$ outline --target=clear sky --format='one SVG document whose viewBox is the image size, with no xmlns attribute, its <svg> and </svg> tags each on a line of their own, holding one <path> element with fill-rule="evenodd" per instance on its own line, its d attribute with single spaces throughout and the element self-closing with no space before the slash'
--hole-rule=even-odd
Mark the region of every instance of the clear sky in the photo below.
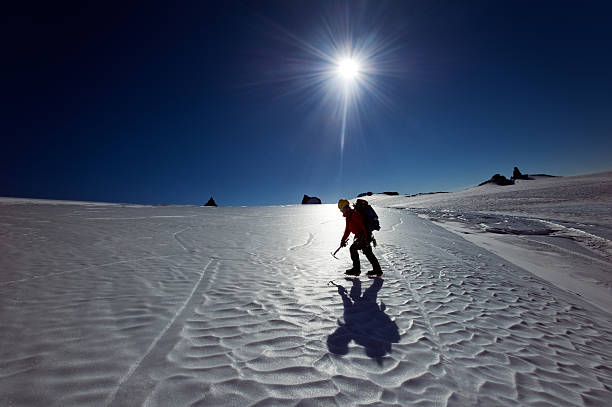
<svg viewBox="0 0 612 407">
<path fill-rule="evenodd" d="M 212 195 L 219 205 L 267 205 L 300 203 L 303 194 L 316 195 L 328 203 L 363 192 L 396 191 L 410 193 L 460 189 L 477 184 L 497 172 L 510 176 L 515 165 L 524 173 L 567 175 L 612 170 L 612 2 L 543 1 L 247 1 L 164 2 L 32 2 L 2 11 L 0 34 L 2 44 L 0 196 L 141 203 L 202 204 Z M 359 63 L 357 78 L 344 79 L 333 63 L 348 55 Z"/>
</svg>

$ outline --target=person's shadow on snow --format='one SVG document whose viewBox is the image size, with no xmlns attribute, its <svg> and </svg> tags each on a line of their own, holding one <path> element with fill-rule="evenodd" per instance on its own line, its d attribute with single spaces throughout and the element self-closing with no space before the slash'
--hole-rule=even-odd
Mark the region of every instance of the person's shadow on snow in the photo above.
<svg viewBox="0 0 612 407">
<path fill-rule="evenodd" d="M 338 321 L 339 328 L 327 338 L 327 345 L 330 352 L 339 355 L 346 355 L 349 351 L 348 346 L 352 339 L 358 344 L 364 347 L 367 355 L 381 364 L 383 356 L 391 352 L 392 343 L 398 343 L 400 339 L 398 327 L 385 312 L 386 307 L 383 302 L 377 303 L 377 295 L 383 284 L 383 278 L 376 278 L 368 289 L 361 296 L 361 281 L 357 279 L 349 279 L 353 284 L 349 294 L 342 285 L 335 284 L 342 299 L 344 307 L 344 322 Z"/>
</svg>

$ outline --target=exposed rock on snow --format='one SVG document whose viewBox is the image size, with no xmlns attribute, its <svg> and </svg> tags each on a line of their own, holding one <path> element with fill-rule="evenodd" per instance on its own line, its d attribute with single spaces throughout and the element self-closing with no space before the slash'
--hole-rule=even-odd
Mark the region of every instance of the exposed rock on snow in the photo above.
<svg viewBox="0 0 612 407">
<path fill-rule="evenodd" d="M 380 194 L 392 196 L 396 196 L 400 194 L 398 192 L 394 192 L 390 191 L 388 192 L 381 192 Z M 366 192 L 364 193 L 360 193 L 357 197 L 371 196 L 375 194 L 372 192 Z"/>
<path fill-rule="evenodd" d="M 514 167 L 513 174 L 511 178 L 512 180 L 516 180 L 521 179 L 526 180 L 530 179 L 528 175 L 529 174 L 522 174 L 518 168 L 519 167 Z"/>
<path fill-rule="evenodd" d="M 440 191 L 438 192 L 431 192 L 419 193 L 408 195 L 404 195 L 407 197 L 414 197 L 427 195 L 442 194 L 449 193 L 444 191 Z"/>
<path fill-rule="evenodd" d="M 479 186 L 481 186 L 487 184 L 493 184 L 501 186 L 512 185 L 514 184 L 514 180 L 509 180 L 504 176 L 500 174 L 494 174 L 490 179 L 479 184 Z"/>
<path fill-rule="evenodd" d="M 304 204 L 320 204 L 323 202 L 317 197 L 313 197 L 306 195 L 304 195 L 304 196 L 301 203 Z"/>
<path fill-rule="evenodd" d="M 532 180 L 536 177 L 540 178 L 545 177 L 554 177 L 546 174 L 534 174 L 532 177 L 527 174 L 522 174 L 518 167 L 514 167 L 512 176 L 509 180 L 504 176 L 500 174 L 494 174 L 490 179 L 479 184 L 481 186 L 487 184 L 493 184 L 502 186 L 513 185 L 516 180 Z"/>
</svg>

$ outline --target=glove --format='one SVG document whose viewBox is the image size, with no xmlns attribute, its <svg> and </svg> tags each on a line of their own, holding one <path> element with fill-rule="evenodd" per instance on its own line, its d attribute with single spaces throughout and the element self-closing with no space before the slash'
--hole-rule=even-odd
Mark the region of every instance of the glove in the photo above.
<svg viewBox="0 0 612 407">
<path fill-rule="evenodd" d="M 348 243 L 348 241 L 346 240 L 341 240 L 340 246 L 342 247 L 346 247 Z"/>
</svg>

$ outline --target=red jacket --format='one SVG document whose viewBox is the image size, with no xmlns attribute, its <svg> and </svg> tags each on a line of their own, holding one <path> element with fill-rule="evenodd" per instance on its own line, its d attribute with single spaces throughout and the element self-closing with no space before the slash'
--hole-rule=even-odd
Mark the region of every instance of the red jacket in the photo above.
<svg viewBox="0 0 612 407">
<path fill-rule="evenodd" d="M 364 224 L 363 219 L 360 213 L 354 210 L 353 210 L 351 214 L 346 218 L 346 227 L 343 236 L 341 240 L 343 241 L 347 239 L 351 232 L 357 236 L 367 237 L 367 231 Z"/>
</svg>

